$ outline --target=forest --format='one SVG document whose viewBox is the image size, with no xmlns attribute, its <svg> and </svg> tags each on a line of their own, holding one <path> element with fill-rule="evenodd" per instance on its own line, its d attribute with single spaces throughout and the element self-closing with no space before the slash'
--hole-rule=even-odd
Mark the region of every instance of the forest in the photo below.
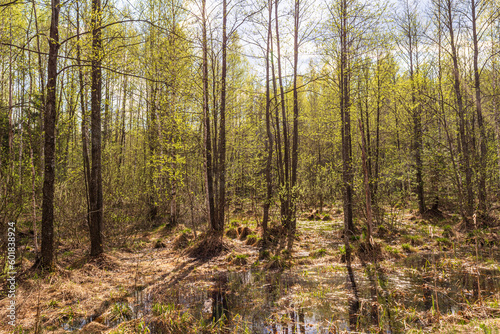
<svg viewBox="0 0 500 334">
<path fill-rule="evenodd" d="M 500 2 L 494 0 L 121 0 L 0 0 L 0 333 L 193 333 L 500 333 Z"/>
</svg>

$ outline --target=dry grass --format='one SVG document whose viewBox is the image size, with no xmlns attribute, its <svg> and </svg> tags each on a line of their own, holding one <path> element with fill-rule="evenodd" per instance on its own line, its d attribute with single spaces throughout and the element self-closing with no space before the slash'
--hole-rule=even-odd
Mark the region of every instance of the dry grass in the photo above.
<svg viewBox="0 0 500 334">
<path fill-rule="evenodd" d="M 82 317 L 96 316 L 100 320 L 110 316 L 110 309 L 115 303 L 131 301 L 134 292 L 139 288 L 152 295 L 155 301 L 161 301 L 164 290 L 189 277 L 202 274 L 213 274 L 219 272 L 248 270 L 252 266 L 262 269 L 280 270 L 291 265 L 297 270 L 319 267 L 340 266 L 342 241 L 341 236 L 341 215 L 331 212 L 332 221 L 298 221 L 298 231 L 300 235 L 288 260 L 281 252 L 278 236 L 285 234 L 280 224 L 271 225 L 269 230 L 272 237 L 269 250 L 270 254 L 259 261 L 259 242 L 246 244 L 252 229 L 234 224 L 233 230 L 240 228 L 239 239 L 222 238 L 201 234 L 194 241 L 189 233 L 182 233 L 183 225 L 167 232 L 164 228 L 138 236 L 137 242 L 119 250 L 109 250 L 105 255 L 89 261 L 83 250 L 75 249 L 70 257 L 60 257 L 58 262 L 61 267 L 55 272 L 41 278 L 29 272 L 19 281 L 18 294 L 18 324 L 28 332 L 33 333 L 37 322 L 45 329 L 55 333 L 64 333 L 61 327 L 62 323 Z M 431 252 L 429 245 L 443 235 L 443 228 L 410 220 L 408 215 L 385 232 L 386 239 L 376 239 L 375 250 L 360 249 L 352 264 L 359 267 L 362 261 L 380 261 L 380 266 L 389 274 L 395 270 L 390 259 L 396 256 L 398 249 L 401 254 L 400 243 L 412 241 L 404 238 L 406 234 L 423 236 L 415 244 L 415 257 Z M 448 315 L 437 318 L 431 314 L 423 314 L 422 319 L 428 326 L 427 330 L 437 333 L 461 333 L 483 333 L 482 325 L 495 329 L 500 327 L 500 320 L 488 319 L 493 316 L 500 317 L 500 311 L 493 306 L 474 305 L 459 315 Z M 153 324 L 167 333 L 193 333 L 193 318 L 179 319 L 175 312 L 150 318 Z M 125 321 L 116 328 L 109 328 L 95 322 L 86 326 L 82 333 L 116 332 L 125 333 L 137 333 L 141 325 L 140 319 Z M 458 270 L 475 267 L 475 258 L 470 256 L 458 259 L 459 263 L 449 263 L 451 259 L 443 258 L 439 265 L 452 266 Z M 0 303 L 0 319 L 6 319 L 5 312 L 8 299 L 2 299 Z M 455 233 L 452 242 L 458 244 L 467 236 L 462 233 Z M 0 333 L 7 333 L 10 328 L 5 322 L 0 322 Z M 155 242 L 160 241 L 163 247 L 155 248 Z M 389 253 L 385 247 L 392 247 L 395 253 Z M 28 260 L 23 265 L 25 269 L 31 265 Z M 316 256 L 319 249 L 324 250 L 321 256 Z M 487 267 L 485 263 L 480 263 L 478 267 Z M 470 323 L 460 326 L 459 321 Z"/>
</svg>

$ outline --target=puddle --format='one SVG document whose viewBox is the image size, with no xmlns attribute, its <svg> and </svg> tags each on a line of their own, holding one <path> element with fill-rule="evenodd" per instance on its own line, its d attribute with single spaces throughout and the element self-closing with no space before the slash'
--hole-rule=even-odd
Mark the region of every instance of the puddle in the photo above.
<svg viewBox="0 0 500 334">
<path fill-rule="evenodd" d="M 395 334 L 404 332 L 403 321 L 413 322 L 413 326 L 421 327 L 425 326 L 417 316 L 407 316 L 438 308 L 441 314 L 452 314 L 460 311 L 469 303 L 476 301 L 480 290 L 483 298 L 500 291 L 500 272 L 495 270 L 481 271 L 479 276 L 469 273 L 440 270 L 436 279 L 420 267 L 421 261 L 412 266 L 418 270 L 401 270 L 402 274 L 389 274 L 374 267 L 318 267 L 300 271 L 268 272 L 257 270 L 241 272 L 224 272 L 213 275 L 196 275 L 189 277 L 169 288 L 165 288 L 156 301 L 143 291 L 138 291 L 132 296 L 134 301 L 122 306 L 129 309 L 129 317 L 119 317 L 103 324 L 113 327 L 126 320 L 144 317 L 147 323 L 155 303 L 174 305 L 183 312 L 188 311 L 197 319 L 212 322 L 224 316 L 231 321 L 226 322 L 229 327 L 241 329 L 247 328 L 249 333 L 336 333 L 340 331 Z M 62 328 L 68 330 L 80 329 L 93 319 L 87 318 L 74 321 Z M 151 333 L 155 333 L 155 329 L 150 327 Z"/>
<path fill-rule="evenodd" d="M 109 309 L 102 315 L 105 320 L 96 320 L 110 328 L 116 327 L 116 326 L 125 321 L 146 317 L 150 315 L 152 310 L 152 299 L 150 294 L 146 293 L 142 290 L 136 290 L 128 300 L 131 300 L 112 303 Z M 62 318 L 63 322 L 61 326 L 65 331 L 72 332 L 77 332 L 93 321 L 101 317 L 100 316 L 80 317 L 75 319 L 69 320 Z"/>
<path fill-rule="evenodd" d="M 92 317 L 88 317 L 90 318 L 82 318 L 76 319 L 69 321 L 64 321 L 67 319 L 63 319 L 64 323 L 62 324 L 62 328 L 66 331 L 76 331 L 82 328 L 93 320 Z"/>
<path fill-rule="evenodd" d="M 370 327 L 380 326 L 384 333 L 402 333 L 401 320 L 404 312 L 412 313 L 439 308 L 441 314 L 450 314 L 458 312 L 470 302 L 477 300 L 478 282 L 483 298 L 500 290 L 500 271 L 483 271 L 479 277 L 469 273 L 451 273 L 442 272 L 442 276 L 437 279 L 423 273 L 390 275 L 374 268 L 366 269 L 361 267 L 352 269 L 353 284 L 345 267 L 334 271 L 318 268 L 300 272 L 286 271 L 281 273 L 256 271 L 238 272 L 231 272 L 214 276 L 194 276 L 187 279 L 163 295 L 161 302 L 177 305 L 200 319 L 219 319 L 223 312 L 230 319 L 239 319 L 239 325 L 245 324 L 252 333 L 327 333 L 333 329 L 346 331 L 357 330 L 369 331 Z M 419 319 L 415 316 L 414 322 L 419 327 Z"/>
</svg>

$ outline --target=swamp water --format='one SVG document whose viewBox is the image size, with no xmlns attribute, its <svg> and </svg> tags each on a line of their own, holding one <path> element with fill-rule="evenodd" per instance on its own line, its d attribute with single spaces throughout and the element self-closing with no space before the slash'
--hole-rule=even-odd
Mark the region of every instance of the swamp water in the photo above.
<svg viewBox="0 0 500 334">
<path fill-rule="evenodd" d="M 389 270 L 371 266 L 365 267 L 327 266 L 313 267 L 303 271 L 289 270 L 279 272 L 273 271 L 251 270 L 240 272 L 222 272 L 212 275 L 192 275 L 170 287 L 165 287 L 157 300 L 153 300 L 150 294 L 143 291 L 134 292 L 134 301 L 125 305 L 111 306 L 116 308 L 125 307 L 129 312 L 127 317 L 119 317 L 105 325 L 113 327 L 126 320 L 144 318 L 146 325 L 157 302 L 182 311 L 187 311 L 197 319 L 207 322 L 218 321 L 225 318 L 225 326 L 242 332 L 261 333 L 337 333 L 341 331 L 377 333 L 403 333 L 405 324 L 411 323 L 413 327 L 423 327 L 426 321 L 417 315 L 427 311 L 454 314 L 462 311 L 480 297 L 484 299 L 500 290 L 500 272 L 496 270 L 480 270 L 479 274 L 446 269 L 440 269 L 433 272 L 427 269 L 430 260 L 416 256 Z M 81 328 L 94 319 L 84 318 L 65 324 L 65 329 L 70 331 Z M 149 324 L 150 333 L 162 333 Z"/>
</svg>

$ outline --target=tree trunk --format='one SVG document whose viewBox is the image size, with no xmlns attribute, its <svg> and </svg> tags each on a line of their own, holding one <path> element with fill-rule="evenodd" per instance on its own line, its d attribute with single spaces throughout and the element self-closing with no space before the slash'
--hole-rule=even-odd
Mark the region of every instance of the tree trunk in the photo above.
<svg viewBox="0 0 500 334">
<path fill-rule="evenodd" d="M 55 139 L 56 105 L 57 67 L 59 44 L 59 34 L 58 30 L 59 20 L 60 4 L 59 0 L 51 0 L 51 7 L 52 13 L 51 18 L 49 48 L 49 54 L 47 70 L 48 75 L 46 92 L 47 96 L 45 109 L 44 124 L 45 133 L 44 140 L 44 149 L 45 153 L 44 160 L 43 206 L 42 207 L 42 232 L 41 255 L 41 260 L 40 264 L 43 268 L 52 269 L 54 265 L 54 193 L 55 167 Z"/>
<path fill-rule="evenodd" d="M 300 14 L 300 0 L 295 0 L 294 23 L 294 38 L 293 79 L 293 122 L 291 168 L 291 181 L 289 195 L 289 211 L 288 220 L 290 225 L 288 237 L 288 244 L 287 249 L 291 252 L 296 229 L 296 204 L 295 202 L 296 194 L 297 173 L 298 159 L 298 99 L 297 82 L 298 60 L 298 51 L 299 47 L 298 40 L 299 20 Z"/>
<path fill-rule="evenodd" d="M 223 32 L 222 41 L 222 59 L 221 82 L 221 92 L 220 119 L 219 130 L 218 161 L 219 189 L 217 211 L 217 232 L 222 234 L 224 229 L 225 205 L 225 189 L 226 183 L 225 179 L 226 139 L 226 126 L 225 122 L 226 106 L 226 84 L 227 62 L 227 33 L 226 29 L 227 19 L 227 0 L 223 0 L 223 19 L 222 34 Z"/>
<path fill-rule="evenodd" d="M 124 76 L 123 90 L 122 111 L 120 128 L 120 134 L 119 147 L 120 149 L 118 163 L 118 169 L 119 177 L 120 179 L 121 169 L 123 164 L 124 158 L 125 135 L 125 127 L 126 121 L 125 123 L 126 115 L 126 105 L 128 89 L 128 80 L 127 76 Z"/>
<path fill-rule="evenodd" d="M 83 71 L 81 63 L 80 36 L 80 26 L 79 3 L 76 3 L 77 9 L 77 16 L 76 20 L 77 28 L 77 50 L 76 59 L 78 67 L 79 75 L 79 90 L 81 113 L 82 120 L 81 125 L 82 153 L 84 177 L 85 189 L 85 193 L 87 209 L 87 223 L 90 230 L 90 211 L 91 213 L 90 204 L 89 192 L 90 172 L 90 164 L 88 150 L 88 134 L 87 111 L 87 107 L 85 101 L 85 87 L 84 82 Z"/>
<path fill-rule="evenodd" d="M 366 238 L 367 244 L 371 245 L 373 244 L 372 235 L 372 217 L 371 196 L 370 181 L 368 168 L 367 163 L 366 146 L 366 142 L 364 133 L 363 124 L 361 120 L 359 120 L 359 126 L 362 139 L 362 160 L 364 175 L 364 181 L 366 204 L 367 230 Z"/>
<path fill-rule="evenodd" d="M 347 29 L 347 1 L 343 0 L 341 4 L 341 12 L 343 16 L 341 18 L 341 32 L 340 37 L 341 41 L 340 68 L 340 75 L 339 79 L 340 89 L 340 106 L 342 125 L 341 129 L 342 143 L 342 149 L 343 171 L 342 177 L 343 181 L 343 198 L 344 220 L 344 234 L 347 239 L 354 234 L 354 230 L 352 210 L 352 196 L 353 182 L 352 163 L 350 107 L 350 71 L 348 54 Z M 351 252 L 348 249 L 348 244 L 346 244 L 346 252 Z"/>
<path fill-rule="evenodd" d="M 478 64 L 478 58 L 479 52 L 477 28 L 476 0 L 471 0 L 471 6 L 472 14 L 471 18 L 472 22 L 473 44 L 473 62 L 474 72 L 475 94 L 475 101 L 478 124 L 480 135 L 480 148 L 478 182 L 478 207 L 480 214 L 480 216 L 485 214 L 487 206 L 486 200 L 486 157 L 487 153 L 485 128 L 483 122 L 481 89 L 480 72 Z"/>
<path fill-rule="evenodd" d="M 285 98 L 282 76 L 280 43 L 279 32 L 278 7 L 278 0 L 276 0 L 275 5 L 276 38 L 277 56 L 278 78 L 280 91 L 282 120 L 283 128 L 283 140 L 284 162 L 284 173 L 281 185 L 284 193 L 280 196 L 281 208 L 281 215 L 282 223 L 286 230 L 289 231 L 291 227 L 290 214 L 290 198 L 291 194 L 290 187 L 290 176 L 289 178 L 290 171 L 289 164 L 290 160 L 289 155 L 290 151 L 289 146 L 288 125 L 286 113 Z"/>
<path fill-rule="evenodd" d="M 212 159 L 211 134 L 209 109 L 208 92 L 208 62 L 207 55 L 208 51 L 207 40 L 207 28 L 206 5 L 206 0 L 202 0 L 202 69 L 203 99 L 204 134 L 205 156 L 205 184 L 207 196 L 207 211 L 211 230 L 217 230 L 217 224 L 214 209 L 214 199 L 213 178 Z"/>
<path fill-rule="evenodd" d="M 449 31 L 451 51 L 451 55 L 453 63 L 454 91 L 456 100 L 459 120 L 459 134 L 462 152 L 461 164 L 465 173 L 466 185 L 465 183 L 466 192 L 465 217 L 462 217 L 466 220 L 468 228 L 472 228 L 469 218 L 472 216 L 473 206 L 472 171 L 470 164 L 469 144 L 467 139 L 466 126 L 466 121 L 460 84 L 460 77 L 458 61 L 458 57 L 453 26 L 453 20 L 452 5 L 450 0 L 447 0 L 447 27 Z"/>
<path fill-rule="evenodd" d="M 102 51 L 101 30 L 102 12 L 100 0 L 92 0 L 92 15 L 91 19 L 92 35 L 92 47 L 91 78 L 91 140 L 92 144 L 91 153 L 92 165 L 89 191 L 90 205 L 91 209 L 90 216 L 90 235 L 91 243 L 90 256 L 97 256 L 103 253 L 102 227 L 103 208 L 102 185 L 101 162 L 101 106 L 102 72 L 101 67 Z"/>
<path fill-rule="evenodd" d="M 266 131 L 267 135 L 266 146 L 268 154 L 267 158 L 265 175 L 266 173 L 266 182 L 267 188 L 266 197 L 263 208 L 263 215 L 262 226 L 263 230 L 262 237 L 263 242 L 262 245 L 262 249 L 265 250 L 267 246 L 269 211 L 272 195 L 272 189 L 271 168 L 273 152 L 273 138 L 271 130 L 271 121 L 270 98 L 270 64 L 269 60 L 270 54 L 270 48 L 272 32 L 271 28 L 272 16 L 272 0 L 268 0 L 268 24 L 267 28 L 268 30 L 266 50 L 266 111 Z"/>
</svg>

